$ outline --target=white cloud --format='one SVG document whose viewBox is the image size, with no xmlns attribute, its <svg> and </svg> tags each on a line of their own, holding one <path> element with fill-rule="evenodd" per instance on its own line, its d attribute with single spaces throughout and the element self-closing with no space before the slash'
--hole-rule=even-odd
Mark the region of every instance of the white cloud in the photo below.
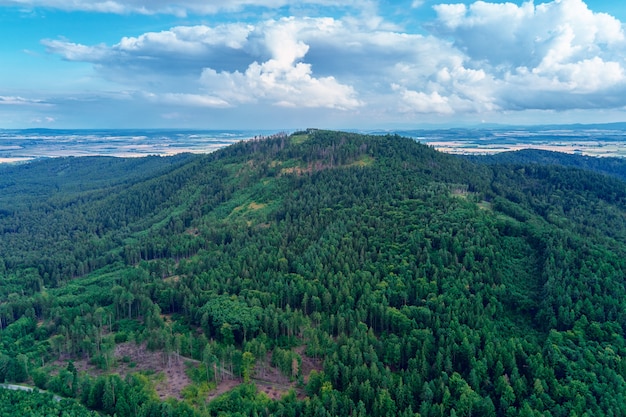
<svg viewBox="0 0 626 417">
<path fill-rule="evenodd" d="M 194 26 L 179 26 L 166 31 L 145 33 L 137 37 L 125 37 L 113 48 L 121 53 L 126 52 L 131 53 L 137 51 L 146 52 L 153 55 L 160 54 L 170 54 L 174 52 L 183 55 L 204 55 L 210 47 L 222 46 L 234 49 L 241 49 L 245 43 L 248 35 L 252 29 L 251 25 L 237 24 L 230 24 L 211 27 L 202 25 Z"/>
<path fill-rule="evenodd" d="M 256 39 L 271 57 L 263 63 L 252 62 L 244 72 L 218 72 L 211 68 L 203 70 L 201 82 L 209 91 L 234 102 L 249 102 L 262 99 L 277 105 L 288 107 L 324 107 L 342 109 L 358 107 L 361 103 L 356 99 L 353 87 L 339 83 L 334 77 L 314 77 L 310 63 L 301 62 L 309 50 L 309 46 L 300 39 L 298 35 L 301 30 L 306 30 L 311 21 L 302 21 L 291 18 L 266 22 L 260 35 L 262 39 Z M 317 22 L 313 21 L 313 25 L 331 23 L 327 21 Z"/>
<path fill-rule="evenodd" d="M 441 4 L 433 6 L 438 15 L 438 17 L 442 24 L 447 28 L 453 30 L 459 28 L 463 23 L 464 19 L 466 19 L 467 12 L 467 8 L 465 4 Z"/>
<path fill-rule="evenodd" d="M 400 95 L 406 107 L 401 107 L 401 110 L 407 112 L 428 113 L 453 114 L 454 110 L 451 105 L 448 97 L 441 96 L 438 92 L 434 91 L 428 94 L 427 93 L 414 91 L 403 88 L 397 85 L 392 85 L 393 89 L 400 92 Z"/>
<path fill-rule="evenodd" d="M 70 11 L 85 11 L 118 14 L 128 14 L 132 13 L 145 14 L 169 14 L 183 17 L 190 13 L 201 14 L 213 14 L 224 11 L 229 12 L 238 11 L 248 7 L 261 7 L 269 9 L 273 9 L 285 6 L 313 5 L 356 8 L 370 7 L 368 1 L 352 0 L 226 0 L 179 0 L 175 1 L 167 0 L 35 0 L 0 0 L 0 6 L 18 6 L 24 8 L 44 7 Z"/>
<path fill-rule="evenodd" d="M 287 107 L 321 107 L 341 109 L 348 109 L 358 107 L 361 103 L 355 97 L 355 92 L 352 87 L 339 83 L 332 77 L 315 78 L 311 74 L 311 68 L 309 64 L 290 62 L 286 65 L 277 60 L 272 59 L 261 64 L 254 63 L 243 73 L 238 72 L 232 73 L 222 72 L 218 73 L 211 69 L 206 69 L 202 76 L 202 82 L 208 91 L 226 99 L 232 103 L 241 103 L 261 101 L 266 101 L 276 105 Z"/>
<path fill-rule="evenodd" d="M 205 95 L 196 94 L 167 93 L 160 96 L 152 95 L 150 97 L 158 101 L 179 106 L 206 107 L 213 108 L 221 108 L 230 107 L 228 102 L 222 99 Z"/>
<path fill-rule="evenodd" d="M 24 106 L 31 105 L 47 105 L 49 104 L 43 101 L 44 100 L 26 98 L 19 96 L 0 96 L 0 105 Z"/>
<path fill-rule="evenodd" d="M 67 60 L 72 61 L 79 61 L 96 62 L 105 59 L 109 56 L 109 53 L 104 45 L 94 46 L 89 46 L 78 44 L 63 40 L 50 40 L 46 39 L 41 42 L 47 48 L 48 52 L 58 54 L 62 56 Z"/>
<path fill-rule="evenodd" d="M 485 59 L 490 65 L 538 63 L 550 51 L 562 47 L 566 41 L 571 48 L 572 58 L 585 53 L 597 53 L 613 45 L 623 44 L 624 34 L 620 22 L 608 15 L 600 13 L 593 13 L 582 0 L 557 0 L 535 6 L 531 0 L 518 6 L 512 3 L 489 3 L 478 1 L 469 6 L 444 4 L 433 7 L 439 16 L 433 27 L 437 34 L 452 37 L 456 46 L 473 59 Z"/>
<path fill-rule="evenodd" d="M 499 109 L 495 95 L 497 82 L 482 70 L 475 70 L 464 67 L 462 61 L 441 67 L 428 82 L 411 86 L 409 82 L 402 85 L 392 84 L 392 90 L 400 94 L 400 110 L 405 113 L 431 113 L 449 115 L 463 113 L 476 113 L 493 111 Z"/>
<path fill-rule="evenodd" d="M 47 124 L 56 122 L 56 119 L 53 117 L 48 116 L 46 117 L 42 117 L 44 118 L 39 117 L 32 119 L 31 118 L 31 123 L 36 124 Z"/>
<path fill-rule="evenodd" d="M 167 31 L 147 33 L 137 37 L 125 37 L 117 44 L 107 48 L 100 45 L 93 47 L 77 44 L 63 40 L 45 40 L 44 44 L 50 52 L 58 54 L 67 60 L 92 62 L 97 65 L 100 72 L 123 83 L 137 87 L 138 78 L 144 80 L 144 88 L 166 90 L 155 93 L 158 97 L 191 105 L 223 107 L 230 104 L 261 101 L 285 107 L 323 107 L 341 109 L 355 108 L 360 105 L 353 88 L 340 82 L 333 76 L 315 77 L 310 63 L 303 62 L 310 46 L 303 41 L 307 32 L 316 33 L 320 30 L 332 30 L 334 19 L 305 19 L 285 18 L 277 21 L 271 20 L 259 23 L 256 27 L 236 23 L 212 28 L 207 26 L 176 27 Z M 173 73 L 177 75 L 182 72 L 188 76 L 187 81 L 175 76 L 168 80 L 163 74 Z M 151 74 L 158 74 L 160 82 L 155 81 Z M 168 87 L 179 91 L 167 91 Z M 181 88 L 189 90 L 180 93 Z"/>
<path fill-rule="evenodd" d="M 124 38 L 114 45 L 81 45 L 64 39 L 42 41 L 49 51 L 71 61 L 92 62 L 100 75 L 127 88 L 143 92 L 132 96 L 150 103 L 206 109 L 269 108 L 276 106 L 292 109 L 337 109 L 366 116 L 385 113 L 388 117 L 430 114 L 451 116 L 535 109 L 621 108 L 626 105 L 626 42 L 621 22 L 608 15 L 593 12 L 580 0 L 556 0 L 536 5 L 531 0 L 522 4 L 477 2 L 470 4 L 441 4 L 434 7 L 437 17 L 429 27 L 430 35 L 419 34 L 387 24 L 371 14 L 339 18 L 334 17 L 265 19 L 249 24 L 238 23 L 186 26 Z M 187 10 L 197 7 L 226 7 L 226 2 L 155 2 L 149 4 L 131 0 L 126 7 L 148 7 L 152 10 L 175 6 Z M 286 4 L 283 0 L 229 2 L 231 8 L 251 4 L 265 6 Z M 330 0 L 318 0 L 306 4 L 331 4 Z M 345 1 L 342 6 L 357 5 L 357 1 Z M 412 7 L 424 7 L 421 1 L 413 1 Z"/>
<path fill-rule="evenodd" d="M 201 25 L 197 26 L 181 26 L 159 32 L 149 32 L 136 37 L 123 37 L 120 42 L 110 47 L 103 45 L 89 46 L 73 43 L 63 39 L 55 40 L 44 39 L 42 42 L 49 52 L 57 54 L 70 61 L 81 61 L 107 65 L 131 65 L 135 67 L 140 66 L 162 71 L 166 65 L 172 68 L 185 69 L 190 66 L 196 70 L 200 62 L 207 64 L 217 64 L 242 49 L 253 27 L 238 23 L 213 27 Z"/>
<path fill-rule="evenodd" d="M 626 100 L 617 98 L 626 90 L 625 64 L 625 39 L 621 22 L 606 14 L 592 12 L 582 0 L 557 0 L 535 6 L 531 0 L 519 6 L 512 3 L 489 3 L 478 1 L 469 6 L 444 4 L 434 7 L 438 17 L 432 28 L 435 33 L 452 39 L 454 46 L 464 53 L 467 65 L 479 67 L 494 77 L 494 95 L 497 103 L 502 109 L 535 108 L 545 108 L 547 103 L 558 110 L 581 107 L 592 108 L 604 105 L 608 102 L 620 102 L 626 105 Z M 550 95 L 557 92 L 561 98 Z"/>
</svg>

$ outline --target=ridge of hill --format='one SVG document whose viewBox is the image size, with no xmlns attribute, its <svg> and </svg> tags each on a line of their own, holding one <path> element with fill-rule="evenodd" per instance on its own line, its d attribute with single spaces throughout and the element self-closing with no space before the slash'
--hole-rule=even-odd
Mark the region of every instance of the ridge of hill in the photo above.
<svg viewBox="0 0 626 417">
<path fill-rule="evenodd" d="M 622 180 L 626 180 L 626 159 L 615 157 L 596 157 L 535 149 L 524 149 L 522 150 L 503 152 L 491 155 L 467 155 L 463 157 L 477 163 L 494 164 L 526 164 L 555 165 L 567 167 L 572 167 L 602 173 L 616 177 Z"/>
<path fill-rule="evenodd" d="M 306 131 L 237 143 L 208 155 L 115 162 L 121 171 L 108 181 L 77 187 L 72 163 L 62 171 L 71 181 L 57 180 L 56 192 L 31 195 L 18 187 L 8 187 L 0 206 L 0 381 L 27 382 L 79 400 L 90 408 L 116 416 L 213 415 L 523 416 L 624 415 L 626 304 L 626 183 L 598 173 L 560 166 L 532 164 L 481 164 L 446 154 L 397 135 L 377 136 L 310 129 Z M 159 401 L 155 389 L 172 383 L 174 364 L 186 363 L 189 385 L 176 394 L 178 400 Z M 37 184 L 65 160 L 14 167 L 16 176 Z M 159 358 L 161 367 L 146 368 L 141 357 Z"/>
</svg>

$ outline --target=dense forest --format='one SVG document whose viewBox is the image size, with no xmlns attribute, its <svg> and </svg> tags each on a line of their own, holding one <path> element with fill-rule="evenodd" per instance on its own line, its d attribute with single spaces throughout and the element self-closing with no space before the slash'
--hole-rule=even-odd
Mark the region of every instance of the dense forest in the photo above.
<svg viewBox="0 0 626 417">
<path fill-rule="evenodd" d="M 602 173 L 622 179 L 626 181 L 626 159 L 617 157 L 595 157 L 577 154 L 569 154 L 558 152 L 535 149 L 524 149 L 520 150 L 503 152 L 489 155 L 464 155 L 463 157 L 478 163 L 497 164 L 528 164 L 551 165 L 570 167 L 574 167 L 586 170 Z"/>
<path fill-rule="evenodd" d="M 12 405 L 56 409 L 32 415 L 91 415 L 85 408 L 111 416 L 424 416 L 626 416 L 626 347 L 623 341 L 626 329 L 626 182 L 596 171 L 554 163 L 471 160 L 442 153 L 399 135 L 373 136 L 312 130 L 240 142 L 211 154 L 133 159 L 97 158 L 61 158 L 0 167 L 0 382 L 27 384 L 67 398 L 56 403 L 48 394 L 0 391 L 0 411 Z M 184 384 L 176 391 L 176 369 L 183 369 Z"/>
</svg>

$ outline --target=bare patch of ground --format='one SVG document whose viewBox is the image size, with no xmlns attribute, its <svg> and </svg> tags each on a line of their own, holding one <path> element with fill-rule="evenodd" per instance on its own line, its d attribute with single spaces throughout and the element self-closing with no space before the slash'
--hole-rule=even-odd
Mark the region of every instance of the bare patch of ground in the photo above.
<svg viewBox="0 0 626 417">
<path fill-rule="evenodd" d="M 279 400 L 287 394 L 291 389 L 295 389 L 295 384 L 281 384 L 258 380 L 254 380 L 255 385 L 256 385 L 259 392 L 263 392 L 269 398 L 272 400 Z M 298 391 L 298 397 L 303 397 L 302 393 Z"/>
<path fill-rule="evenodd" d="M 273 400 L 278 400 L 289 393 L 294 388 L 299 398 L 304 398 L 305 395 L 302 389 L 298 389 L 297 381 L 292 381 L 277 368 L 269 365 L 271 361 L 271 353 L 268 353 L 263 363 L 258 361 L 251 377 L 251 382 L 255 384 L 258 390 L 266 395 Z M 305 355 L 305 346 L 301 346 L 294 349 L 302 358 L 301 373 L 305 384 L 307 381 L 312 370 L 322 371 L 322 361 Z M 207 397 L 207 402 L 231 390 L 241 384 L 241 380 L 237 378 L 233 379 L 224 379 L 217 384 L 217 388 L 209 393 Z"/>
<path fill-rule="evenodd" d="M 199 229 L 194 227 L 195 228 L 190 228 L 185 231 L 185 234 L 193 236 L 197 236 L 200 234 Z"/>
<path fill-rule="evenodd" d="M 249 209 L 252 210 L 259 210 L 264 208 L 268 206 L 266 205 L 268 204 L 262 203 L 251 202 L 248 206 Z"/>
<path fill-rule="evenodd" d="M 319 372 L 323 370 L 323 365 L 322 360 L 318 358 L 314 358 L 310 357 L 305 354 L 306 346 L 302 345 L 294 349 L 296 353 L 300 355 L 302 359 L 301 370 L 301 374 L 303 375 L 304 383 L 308 383 L 308 381 L 311 371 L 315 370 Z"/>
<path fill-rule="evenodd" d="M 145 348 L 145 345 L 138 345 L 134 343 L 124 343 L 116 345 L 115 354 L 117 362 L 117 370 L 120 375 L 126 375 L 130 373 L 141 371 L 152 371 L 157 374 L 162 373 L 163 378 L 156 377 L 154 388 L 160 398 L 163 399 L 171 397 L 173 398 L 182 399 L 181 391 L 191 382 L 185 371 L 186 367 L 185 362 L 191 361 L 191 359 L 181 357 L 175 354 L 167 354 L 161 351 L 150 351 Z"/>
<path fill-rule="evenodd" d="M 350 163 L 345 164 L 325 163 L 318 161 L 309 162 L 306 167 L 301 166 L 287 167 L 281 169 L 280 175 L 295 174 L 299 176 L 319 171 L 330 169 L 358 167 L 366 167 L 372 165 L 375 159 L 367 155 L 363 155 L 356 160 Z"/>
<path fill-rule="evenodd" d="M 305 397 L 303 390 L 299 389 L 297 381 L 292 381 L 277 368 L 270 366 L 261 367 L 257 364 L 252 381 L 257 385 L 258 389 L 266 394 L 270 399 L 277 400 L 281 398 L 288 393 L 291 389 L 295 390 L 299 398 Z M 312 370 L 322 371 L 322 360 L 310 357 L 305 354 L 306 346 L 294 347 L 294 351 L 300 355 L 302 360 L 300 373 L 304 384 L 308 383 L 310 374 Z M 269 352 L 265 362 L 269 364 L 271 360 L 271 354 Z"/>
<path fill-rule="evenodd" d="M 88 359 L 75 359 L 74 364 L 77 370 L 95 376 L 106 374 L 117 374 L 123 379 L 129 374 L 140 372 L 154 373 L 150 378 L 160 399 L 173 398 L 182 399 L 181 390 L 192 382 L 185 372 L 186 367 L 185 363 L 193 360 L 186 358 L 180 357 L 175 354 L 168 355 L 161 351 L 149 351 L 144 344 L 138 345 L 132 342 L 127 342 L 116 345 L 114 354 L 115 364 L 108 371 L 104 371 L 91 364 Z M 60 361 L 56 364 L 59 368 L 67 366 L 66 361 Z"/>
<path fill-rule="evenodd" d="M 170 276 L 163 278 L 163 281 L 169 283 L 175 283 L 180 281 L 180 276 L 178 275 L 173 275 L 171 276 Z"/>
<path fill-rule="evenodd" d="M 192 383 L 185 371 L 189 362 L 197 363 L 197 361 L 172 354 L 168 355 L 162 351 L 149 351 L 144 344 L 138 345 L 133 342 L 126 342 L 116 345 L 114 354 L 116 364 L 108 371 L 104 371 L 89 363 L 88 359 L 80 359 L 74 360 L 74 364 L 79 372 L 85 372 L 94 376 L 102 375 L 106 373 L 114 373 L 123 378 L 132 373 L 143 372 L 148 374 L 160 399 L 173 398 L 183 400 L 182 392 L 184 388 Z M 258 362 L 250 379 L 257 387 L 259 391 L 264 393 L 271 399 L 276 400 L 281 398 L 288 393 L 291 389 L 295 389 L 300 398 L 304 397 L 303 391 L 297 387 L 297 381 L 291 381 L 289 377 L 281 373 L 278 368 L 270 366 L 271 356 L 269 352 L 263 364 Z M 241 384 L 242 380 L 225 372 L 224 377 L 217 385 L 215 389 L 210 391 L 206 397 L 207 402 L 231 390 Z M 312 370 L 322 371 L 322 361 L 305 355 L 305 346 L 301 346 L 294 349 L 302 357 L 301 373 L 306 384 Z M 56 362 L 57 368 L 64 368 L 68 365 L 65 360 Z"/>
<path fill-rule="evenodd" d="M 209 402 L 215 398 L 231 390 L 241 384 L 241 381 L 233 379 L 223 379 L 217 386 L 217 387 L 208 394 L 207 398 L 207 402 Z"/>
</svg>

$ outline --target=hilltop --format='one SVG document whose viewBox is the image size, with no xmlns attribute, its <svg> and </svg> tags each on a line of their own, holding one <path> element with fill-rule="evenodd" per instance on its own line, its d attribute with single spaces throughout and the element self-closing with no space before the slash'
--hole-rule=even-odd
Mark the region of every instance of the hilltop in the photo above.
<svg viewBox="0 0 626 417">
<path fill-rule="evenodd" d="M 439 416 L 625 415 L 626 369 L 622 362 L 626 324 L 626 182 L 586 169 L 548 164 L 486 164 L 446 154 L 398 135 L 377 136 L 309 129 L 305 131 L 241 142 L 210 154 L 144 159 L 62 158 L 3 168 L 12 175 L 0 175 L 0 280 L 0 380 L 30 383 L 79 400 L 87 407 L 116 416 L 192 415 Z M 178 391 L 163 391 L 183 383 Z"/>
</svg>

